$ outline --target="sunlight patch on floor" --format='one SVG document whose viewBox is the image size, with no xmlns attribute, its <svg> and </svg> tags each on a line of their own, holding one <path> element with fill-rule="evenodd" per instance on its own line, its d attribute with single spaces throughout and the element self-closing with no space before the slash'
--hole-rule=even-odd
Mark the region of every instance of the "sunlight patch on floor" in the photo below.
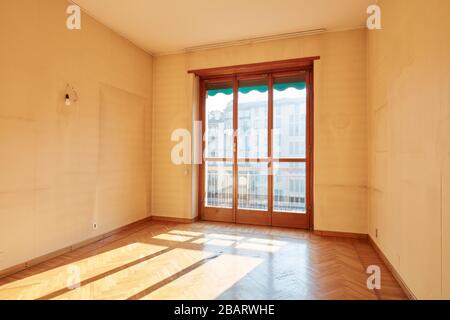
<svg viewBox="0 0 450 320">
<path fill-rule="evenodd" d="M 172 234 L 159 234 L 161 235 L 154 236 L 153 239 L 163 240 L 170 241 L 181 242 L 185 242 L 189 241 L 193 239 L 193 237 L 184 236 L 180 235 Z"/>
<path fill-rule="evenodd" d="M 269 245 L 281 247 L 287 244 L 287 242 L 277 240 L 269 239 L 253 238 L 248 239 L 249 242 L 253 242 L 256 243 Z"/>
<path fill-rule="evenodd" d="M 190 231 L 178 230 L 172 230 L 168 233 L 171 234 L 176 234 L 185 236 L 198 237 L 202 236 L 205 234 L 203 233 Z"/>
<path fill-rule="evenodd" d="M 274 253 L 280 250 L 281 247 L 272 245 L 262 244 L 247 242 L 248 241 L 240 243 L 235 247 L 238 249 L 252 250 L 265 252 Z"/>
<path fill-rule="evenodd" d="M 15 281 L 0 287 L 0 300 L 34 300 L 62 289 L 67 288 L 68 284 L 74 284 L 72 279 L 78 279 L 81 281 L 94 277 L 144 257 L 166 249 L 166 247 L 148 244 L 138 243 L 134 243 L 113 250 L 98 254 L 88 258 L 25 278 L 25 279 Z M 79 271 L 79 278 L 75 273 Z"/>
<path fill-rule="evenodd" d="M 156 299 L 167 300 L 173 299 L 180 300 L 189 300 L 202 299 L 209 300 L 218 298 L 224 292 L 235 284 L 260 264 L 264 260 L 257 258 L 231 255 L 225 254 L 208 262 L 176 280 L 153 292 L 144 297 L 143 300 L 152 300 Z"/>
<path fill-rule="evenodd" d="M 230 247 L 236 244 L 237 243 L 236 241 L 228 240 L 213 238 L 200 238 L 193 241 L 192 242 L 193 244 L 217 246 L 226 247 Z"/>
<path fill-rule="evenodd" d="M 163 281 L 177 273 L 210 256 L 210 253 L 200 251 L 184 249 L 175 249 L 161 255 L 93 282 L 84 286 L 66 293 L 57 297 L 58 300 L 125 300 L 156 284 L 161 281 Z"/>
<path fill-rule="evenodd" d="M 206 238 L 199 238 L 201 239 L 197 239 L 191 242 L 194 244 L 205 244 L 210 240 Z"/>
<path fill-rule="evenodd" d="M 223 234 L 212 233 L 210 234 L 206 234 L 206 237 L 209 238 L 213 238 L 226 240 L 230 240 L 239 241 L 244 239 L 244 237 L 240 236 L 231 235 Z"/>
</svg>

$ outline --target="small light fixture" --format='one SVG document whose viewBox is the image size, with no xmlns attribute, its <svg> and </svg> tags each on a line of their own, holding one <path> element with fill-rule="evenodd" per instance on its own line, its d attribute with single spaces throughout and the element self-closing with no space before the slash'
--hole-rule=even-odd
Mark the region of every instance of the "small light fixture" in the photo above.
<svg viewBox="0 0 450 320">
<path fill-rule="evenodd" d="M 67 84 L 66 88 L 65 99 L 65 106 L 69 107 L 73 103 L 77 102 L 78 100 L 78 95 L 77 93 L 71 85 Z"/>
<path fill-rule="evenodd" d="M 66 93 L 65 98 L 65 104 L 66 106 L 70 106 L 71 104 L 70 98 L 69 94 Z"/>
</svg>

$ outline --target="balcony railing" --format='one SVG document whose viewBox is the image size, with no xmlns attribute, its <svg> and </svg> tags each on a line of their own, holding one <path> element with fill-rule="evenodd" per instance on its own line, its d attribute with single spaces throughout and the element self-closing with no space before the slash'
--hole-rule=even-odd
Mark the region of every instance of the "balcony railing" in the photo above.
<svg viewBox="0 0 450 320">
<path fill-rule="evenodd" d="M 306 213 L 305 175 L 304 172 L 298 169 L 286 168 L 278 168 L 274 177 L 274 186 L 280 193 L 274 192 L 273 203 L 273 211 L 277 212 Z M 238 205 L 238 209 L 249 210 L 259 210 L 263 211 L 268 210 L 268 182 L 267 170 L 260 167 L 248 165 L 240 167 L 238 178 L 239 182 Z M 217 208 L 233 208 L 233 177 L 231 164 L 215 163 L 210 163 L 207 165 L 206 186 L 206 206 Z M 299 190 L 291 190 L 290 185 L 295 185 Z"/>
</svg>

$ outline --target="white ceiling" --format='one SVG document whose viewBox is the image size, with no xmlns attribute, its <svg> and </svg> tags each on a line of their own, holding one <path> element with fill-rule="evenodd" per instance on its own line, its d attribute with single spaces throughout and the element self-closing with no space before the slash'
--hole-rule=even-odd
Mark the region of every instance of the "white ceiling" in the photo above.
<svg viewBox="0 0 450 320">
<path fill-rule="evenodd" d="M 367 17 L 366 9 L 374 0 L 170 0 L 75 0 L 87 13 L 147 51 L 160 54 L 177 51 L 190 47 L 287 33 L 322 28 L 329 30 L 335 30 L 353 28 L 364 26 Z"/>
</svg>

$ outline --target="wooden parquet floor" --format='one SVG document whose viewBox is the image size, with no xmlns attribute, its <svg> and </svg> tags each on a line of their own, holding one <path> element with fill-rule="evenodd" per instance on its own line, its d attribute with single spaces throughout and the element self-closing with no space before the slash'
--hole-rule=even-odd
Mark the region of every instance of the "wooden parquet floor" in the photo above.
<svg viewBox="0 0 450 320">
<path fill-rule="evenodd" d="M 201 222 L 190 225 L 160 222 L 143 222 L 104 239 L 86 246 L 0 280 L 0 300 L 21 299 L 31 300 L 38 299 L 88 300 L 163 299 L 334 299 L 407 299 L 401 288 L 368 242 L 363 240 L 316 236 L 307 231 L 217 223 Z M 368 290 L 366 269 L 372 264 L 381 268 L 381 290 Z"/>
</svg>

